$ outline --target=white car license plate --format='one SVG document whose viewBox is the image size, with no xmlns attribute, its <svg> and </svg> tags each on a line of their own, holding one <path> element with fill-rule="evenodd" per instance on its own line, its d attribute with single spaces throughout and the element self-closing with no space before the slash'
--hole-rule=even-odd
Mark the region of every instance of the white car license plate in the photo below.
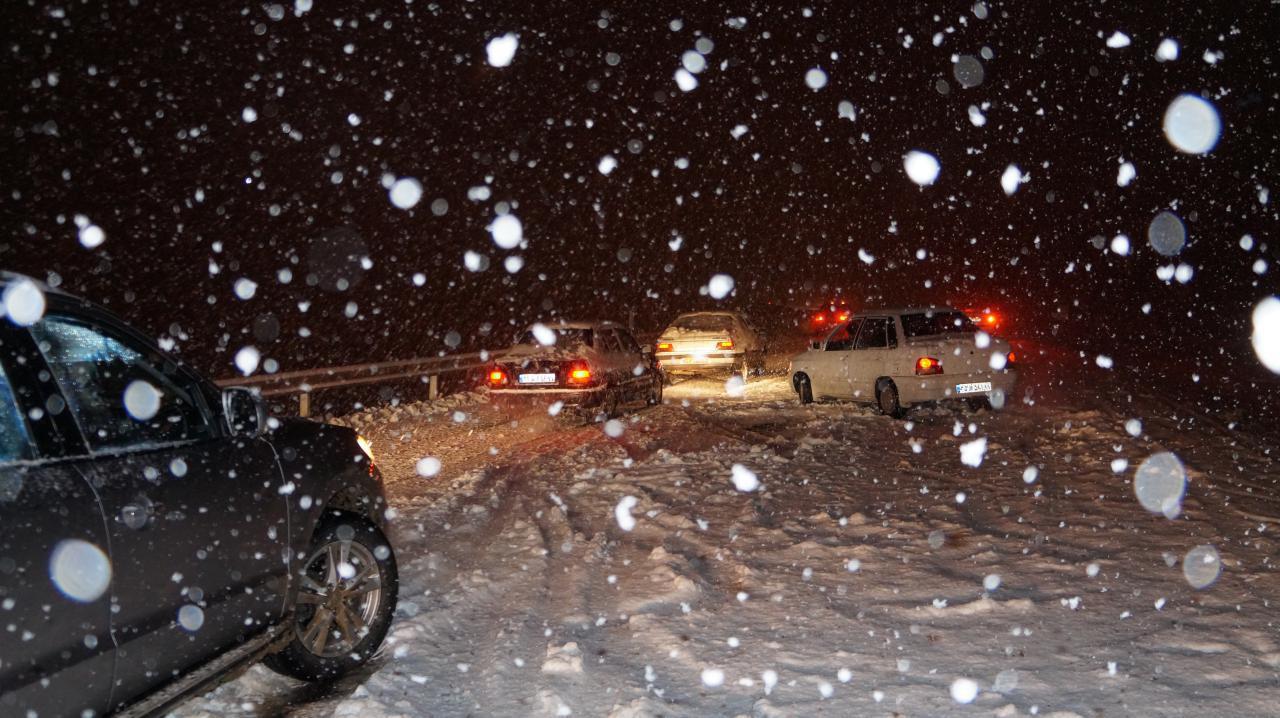
<svg viewBox="0 0 1280 718">
<path fill-rule="evenodd" d="M 956 394 L 967 394 L 985 392 L 991 391 L 992 387 L 991 382 L 980 382 L 976 383 L 956 384 Z"/>
<path fill-rule="evenodd" d="M 523 373 L 518 375 L 518 381 L 522 384 L 551 384 L 556 383 L 556 374 L 552 373 Z"/>
</svg>

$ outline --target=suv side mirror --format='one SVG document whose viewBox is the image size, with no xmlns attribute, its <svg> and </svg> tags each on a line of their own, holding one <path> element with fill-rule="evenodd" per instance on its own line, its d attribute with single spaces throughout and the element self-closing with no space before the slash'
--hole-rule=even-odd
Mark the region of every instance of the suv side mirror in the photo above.
<svg viewBox="0 0 1280 718">
<path fill-rule="evenodd" d="M 812 350 L 821 350 L 822 346 L 821 340 L 815 339 L 811 339 L 809 343 L 809 348 Z"/>
<path fill-rule="evenodd" d="M 262 435 L 267 427 L 267 413 L 265 404 L 257 393 L 246 387 L 231 387 L 222 391 L 223 414 L 232 436 L 255 437 Z"/>
</svg>

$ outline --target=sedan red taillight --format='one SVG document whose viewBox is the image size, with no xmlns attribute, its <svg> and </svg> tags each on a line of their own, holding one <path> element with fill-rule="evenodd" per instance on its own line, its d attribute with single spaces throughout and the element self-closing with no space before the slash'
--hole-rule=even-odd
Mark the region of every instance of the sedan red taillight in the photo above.
<svg viewBox="0 0 1280 718">
<path fill-rule="evenodd" d="M 918 358 L 915 367 L 915 375 L 932 375 L 943 374 L 943 367 L 941 361 L 935 358 L 926 356 Z"/>
<path fill-rule="evenodd" d="M 722 341 L 717 342 L 717 350 L 731 350 L 735 347 L 733 339 Z"/>
<path fill-rule="evenodd" d="M 673 345 L 669 342 L 659 342 L 656 346 L 656 350 L 660 352 L 669 352 L 673 350 Z"/>
<path fill-rule="evenodd" d="M 583 385 L 590 384 L 593 378 L 593 374 L 588 364 L 584 361 L 575 361 L 570 366 L 566 374 L 568 383 L 571 384 Z"/>
<path fill-rule="evenodd" d="M 492 386 L 499 386 L 506 385 L 509 380 L 506 372 L 501 369 L 495 367 L 488 372 L 488 383 Z"/>
</svg>

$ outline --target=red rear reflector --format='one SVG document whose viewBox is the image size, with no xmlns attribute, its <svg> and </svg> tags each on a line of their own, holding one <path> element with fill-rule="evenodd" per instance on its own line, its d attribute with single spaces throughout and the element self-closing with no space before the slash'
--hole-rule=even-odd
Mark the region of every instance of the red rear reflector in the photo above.
<svg viewBox="0 0 1280 718">
<path fill-rule="evenodd" d="M 734 348 L 734 344 L 733 340 L 728 340 L 726 341 L 721 341 L 717 343 L 717 349 L 726 350 L 730 350 Z"/>
<path fill-rule="evenodd" d="M 1008 363 L 1012 363 L 1016 360 L 1016 356 L 1014 352 L 1008 353 L 1006 358 Z"/>
<path fill-rule="evenodd" d="M 941 362 L 937 359 L 932 357 L 921 357 L 917 359 L 914 372 L 918 375 L 927 375 L 942 374 L 943 370 Z"/>
</svg>

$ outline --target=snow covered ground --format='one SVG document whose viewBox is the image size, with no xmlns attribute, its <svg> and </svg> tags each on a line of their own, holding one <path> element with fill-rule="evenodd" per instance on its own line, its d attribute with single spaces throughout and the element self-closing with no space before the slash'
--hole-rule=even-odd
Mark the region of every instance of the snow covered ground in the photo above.
<svg viewBox="0 0 1280 718">
<path fill-rule="evenodd" d="M 797 405 L 782 376 L 753 379 L 741 396 L 729 397 L 721 380 L 695 380 L 669 388 L 666 405 L 629 416 L 615 439 L 598 426 L 571 426 L 538 415 L 513 422 L 484 406 L 480 395 L 348 417 L 372 438 L 397 512 L 395 541 L 402 575 L 400 607 L 386 646 L 366 672 L 332 687 L 305 686 L 259 668 L 180 709 L 178 715 L 405 716 L 496 715 L 568 716 L 1015 715 L 1273 715 L 1280 681 L 1280 628 L 1272 602 L 1280 596 L 1275 564 L 1280 503 L 1272 428 L 1233 426 L 1159 398 L 1108 386 L 1101 370 L 1063 383 L 1032 367 L 1023 392 L 1001 413 L 934 407 L 897 422 L 850 404 Z M 440 473 L 423 478 L 415 468 L 426 455 L 441 459 Z M 1179 501 L 1178 465 L 1187 478 Z"/>
</svg>

